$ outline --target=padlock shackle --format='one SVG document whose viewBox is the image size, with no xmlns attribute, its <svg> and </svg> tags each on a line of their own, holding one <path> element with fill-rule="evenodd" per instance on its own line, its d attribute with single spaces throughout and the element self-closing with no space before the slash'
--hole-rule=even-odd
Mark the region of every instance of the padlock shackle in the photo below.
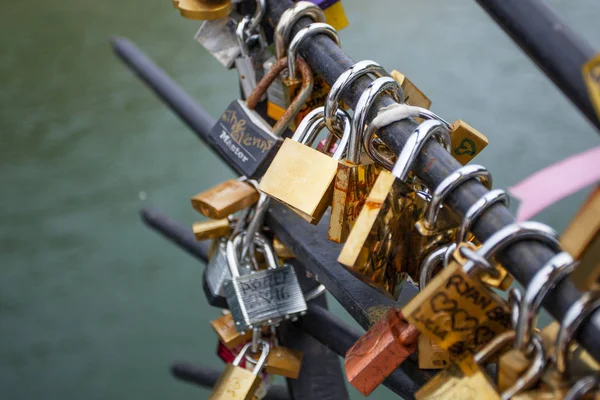
<svg viewBox="0 0 600 400">
<path fill-rule="evenodd" d="M 255 11 L 251 18 L 248 28 L 249 31 L 253 31 L 257 29 L 261 23 L 266 13 L 266 0 L 255 0 Z"/>
<path fill-rule="evenodd" d="M 565 279 L 575 268 L 578 264 L 568 252 L 561 252 L 552 257 L 534 276 L 527 285 L 525 292 L 520 301 L 517 324 L 515 328 L 516 332 L 516 336 L 514 344 L 514 348 L 526 353 L 530 342 L 531 336 L 534 332 L 540 307 L 546 295 Z"/>
<path fill-rule="evenodd" d="M 291 139 L 307 146 L 312 147 L 319 134 L 322 129 L 326 128 L 326 124 L 324 116 L 324 107 L 320 106 L 310 112 L 303 118 Z M 337 109 L 336 115 L 343 124 L 343 131 L 339 142 L 337 148 L 331 158 L 337 160 L 341 160 L 347 151 L 347 147 L 352 134 L 352 127 L 351 119 L 347 112 L 341 109 Z"/>
<path fill-rule="evenodd" d="M 385 169 L 392 170 L 394 167 L 393 159 L 388 159 L 383 156 L 373 148 L 375 134 L 378 130 L 386 127 L 391 124 L 405 120 L 414 117 L 421 118 L 427 120 L 436 120 L 442 122 L 450 132 L 451 128 L 449 123 L 436 114 L 429 110 L 421 107 L 411 106 L 407 104 L 393 104 L 380 109 L 377 116 L 371 122 L 368 126 L 363 136 L 363 146 L 369 157 L 381 164 Z"/>
<path fill-rule="evenodd" d="M 274 136 L 281 137 L 308 99 L 312 91 L 314 83 L 314 79 L 312 71 L 304 59 L 299 56 L 297 63 L 302 76 L 302 85 L 298 93 L 282 116 L 272 128 Z M 284 71 L 287 66 L 287 57 L 276 60 L 273 66 L 264 76 L 246 100 L 247 107 L 252 110 L 255 109 L 268 88 L 279 75 Z"/>
<path fill-rule="evenodd" d="M 364 130 L 367 116 L 370 112 L 378 97 L 385 93 L 389 94 L 399 103 L 403 103 L 405 98 L 403 90 L 401 86 L 396 80 L 388 76 L 374 79 L 361 95 L 358 101 L 354 111 L 352 128 L 353 132 L 349 145 L 348 152 L 348 160 L 353 163 L 358 164 L 360 160 L 361 152 L 361 147 L 363 142 Z"/>
<path fill-rule="evenodd" d="M 554 358 L 557 371 L 569 379 L 571 376 L 569 357 L 569 347 L 583 321 L 584 321 L 595 311 L 600 307 L 600 290 L 592 290 L 585 293 L 575 302 L 571 305 L 560 323 L 560 328 L 556 338 L 555 347 L 555 353 Z"/>
<path fill-rule="evenodd" d="M 496 232 L 485 241 L 476 253 L 489 261 L 499 252 L 512 244 L 522 240 L 538 240 L 549 246 L 555 252 L 561 252 L 562 248 L 559 242 L 559 237 L 557 232 L 547 225 L 533 221 L 526 221 L 524 222 L 507 225 Z M 463 266 L 464 271 L 468 274 L 473 269 L 477 267 L 476 261 L 469 259 Z"/>
<path fill-rule="evenodd" d="M 591 375 L 580 379 L 575 383 L 573 385 L 565 395 L 563 400 L 578 400 L 582 398 L 586 395 L 591 393 L 595 391 L 600 391 L 600 377 L 593 375 Z"/>
<path fill-rule="evenodd" d="M 446 149 L 449 153 L 451 150 L 451 140 L 448 127 L 440 121 L 428 120 L 421 123 L 413 132 L 409 137 L 399 156 L 397 161 L 392 170 L 392 174 L 405 183 L 416 159 L 424 145 L 430 138 L 435 137 Z"/>
<path fill-rule="evenodd" d="M 288 74 L 289 78 L 294 79 L 298 77 L 296 69 L 296 61 L 298 58 L 298 52 L 299 48 L 305 40 L 318 34 L 324 34 L 328 36 L 341 48 L 341 43 L 337 31 L 331 25 L 321 22 L 315 22 L 317 23 L 312 23 L 298 31 L 289 44 L 288 55 L 287 54 L 288 62 Z"/>
<path fill-rule="evenodd" d="M 253 375 L 258 375 L 265 365 L 268 355 L 270 351 L 270 344 L 266 341 L 261 339 L 257 341 L 262 347 L 261 351 L 261 355 L 258 360 L 252 372 Z M 249 342 L 244 346 L 240 352 L 233 361 L 232 365 L 239 366 L 242 359 L 246 354 L 251 347 L 253 342 Z"/>
<path fill-rule="evenodd" d="M 377 77 L 391 76 L 378 62 L 370 60 L 363 60 L 356 63 L 344 71 L 334 83 L 331 87 L 324 104 L 325 110 L 325 119 L 327 126 L 330 131 L 341 128 L 340 122 L 336 117 L 336 113 L 339 107 L 342 92 L 358 79 L 363 76 L 371 74 Z"/>
<path fill-rule="evenodd" d="M 436 248 L 427 255 L 423 260 L 420 267 L 419 282 L 419 289 L 421 290 L 429 283 L 433 276 L 436 267 L 443 263 L 446 255 L 450 251 L 450 247 L 453 246 L 456 248 L 456 242 L 448 245 Z"/>
<path fill-rule="evenodd" d="M 252 239 L 262 226 L 267 212 L 270 205 L 270 196 L 259 190 L 259 183 L 255 180 L 248 180 L 247 182 L 253 186 L 259 193 L 259 199 L 254 210 L 254 213 L 248 225 L 243 241 L 241 254 L 241 258 L 244 259 L 248 253 L 252 243 Z"/>
<path fill-rule="evenodd" d="M 290 35 L 294 25 L 301 19 L 305 17 L 311 18 L 315 22 L 326 22 L 326 18 L 323 10 L 318 6 L 308 1 L 299 1 L 285 11 L 281 16 L 274 32 L 274 40 L 277 60 L 285 57 L 287 48 L 290 40 Z"/>
<path fill-rule="evenodd" d="M 236 37 L 241 54 L 242 57 L 249 57 L 249 50 L 247 44 L 247 39 L 246 35 L 249 30 L 249 26 L 251 21 L 250 17 L 246 16 L 238 23 L 236 30 Z"/>
<path fill-rule="evenodd" d="M 489 189 L 492 189 L 493 181 L 490 172 L 484 167 L 480 165 L 467 165 L 460 168 L 449 175 L 436 187 L 432 194 L 432 198 L 425 213 L 424 222 L 424 227 L 433 230 L 435 227 L 438 215 L 445 199 L 449 193 L 457 188 L 463 183 L 471 179 L 480 178 L 482 184 Z"/>
<path fill-rule="evenodd" d="M 468 209 L 461 221 L 460 228 L 455 241 L 458 243 L 464 242 L 473 225 L 478 218 L 482 214 L 495 204 L 498 203 L 502 203 L 508 208 L 510 204 L 510 198 L 504 190 L 496 189 L 485 194 Z"/>
</svg>

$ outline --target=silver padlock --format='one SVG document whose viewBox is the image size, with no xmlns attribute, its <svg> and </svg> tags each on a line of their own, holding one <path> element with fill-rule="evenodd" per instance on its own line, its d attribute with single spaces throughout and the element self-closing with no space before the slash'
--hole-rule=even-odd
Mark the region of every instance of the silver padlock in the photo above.
<svg viewBox="0 0 600 400">
<path fill-rule="evenodd" d="M 259 42 L 258 49 L 251 53 L 248 44 L 252 38 L 249 34 L 249 28 L 251 20 L 249 17 L 245 17 L 237 26 L 236 33 L 238 44 L 241 50 L 240 56 L 235 59 L 235 66 L 238 72 L 239 77 L 244 98 L 248 98 L 264 74 L 263 66 L 265 54 L 263 53 L 268 50 L 263 45 L 260 35 L 255 36 Z"/>
<path fill-rule="evenodd" d="M 225 284 L 225 295 L 230 310 L 236 325 L 236 329 L 241 332 L 258 327 L 277 324 L 283 319 L 296 318 L 298 314 L 305 314 L 307 306 L 294 269 L 289 266 L 280 267 L 279 262 L 271 245 L 263 235 L 257 232 L 252 240 L 258 248 L 262 250 L 269 269 L 255 272 L 248 275 L 242 276 L 239 271 L 239 258 L 245 233 L 242 232 L 234 237 L 227 245 L 227 257 L 232 279 Z"/>
<path fill-rule="evenodd" d="M 232 14 L 230 16 L 215 20 L 210 20 L 204 21 L 194 38 L 199 43 L 224 66 L 228 69 L 234 68 L 235 60 L 239 57 L 241 52 L 236 33 L 240 17 L 236 17 Z"/>
<path fill-rule="evenodd" d="M 280 108 L 285 110 L 287 108 L 284 91 L 284 88 L 281 76 L 278 76 L 267 89 L 267 96 L 268 102 L 279 107 Z M 263 63 L 263 71 L 269 71 L 277 60 L 275 57 L 271 57 Z"/>
</svg>

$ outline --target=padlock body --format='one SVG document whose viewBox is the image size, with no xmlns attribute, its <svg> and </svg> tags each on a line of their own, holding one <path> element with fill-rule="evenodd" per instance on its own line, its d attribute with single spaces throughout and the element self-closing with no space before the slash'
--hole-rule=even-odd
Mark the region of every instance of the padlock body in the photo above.
<svg viewBox="0 0 600 400">
<path fill-rule="evenodd" d="M 429 109 L 432 103 L 430 99 L 415 85 L 403 74 L 397 70 L 393 70 L 390 74 L 401 86 L 404 94 L 405 99 L 405 103 L 409 105 Z"/>
<path fill-rule="evenodd" d="M 407 358 L 416 350 L 417 340 L 419 335 L 418 331 L 400 318 L 396 309 L 391 309 L 386 312 L 385 316 L 375 323 L 347 352 L 345 358 L 345 368 L 347 377 L 350 384 L 360 391 L 363 395 L 367 396 L 378 386 Z"/>
<path fill-rule="evenodd" d="M 261 326 L 274 323 L 288 316 L 292 316 L 306 311 L 307 307 L 294 268 L 286 267 L 264 270 L 243 276 L 235 277 L 225 285 L 225 296 L 238 331 L 245 331 L 254 327 Z"/>
<path fill-rule="evenodd" d="M 235 61 L 239 56 L 241 51 L 236 36 L 236 31 L 238 23 L 235 19 L 228 16 L 220 19 L 204 21 L 194 38 L 200 44 L 224 66 L 228 69 L 233 68 Z"/>
<path fill-rule="evenodd" d="M 374 163 L 356 165 L 347 161 L 342 161 L 339 164 L 334 184 L 332 202 L 330 223 L 328 233 L 328 239 L 338 243 L 345 243 L 356 221 L 377 178 L 380 168 Z"/>
<path fill-rule="evenodd" d="M 465 165 L 480 153 L 489 143 L 487 137 L 464 121 L 462 120 L 457 120 L 451 124 L 451 137 L 452 153 L 453 157 L 463 165 Z"/>
<path fill-rule="evenodd" d="M 382 170 L 378 176 L 353 227 L 337 260 L 357 277 L 364 281 L 382 289 L 391 296 L 395 298 L 399 281 L 397 271 L 393 261 L 397 258 L 402 260 L 405 249 L 402 244 L 406 239 L 401 228 L 403 211 L 411 202 L 410 191 L 402 182 L 398 180 L 388 171 Z"/>
<path fill-rule="evenodd" d="M 216 384 L 209 398 L 211 400 L 251 400 L 254 396 L 261 382 L 260 377 L 241 367 L 238 367 L 231 364 L 227 364 L 222 374 Z"/>
<path fill-rule="evenodd" d="M 210 239 L 217 239 L 222 237 L 229 236 L 231 232 L 230 221 L 226 218 L 222 219 L 218 219 L 214 220 L 212 219 L 196 223 L 194 223 L 192 229 L 194 233 L 196 240 L 200 241 Z"/>
<path fill-rule="evenodd" d="M 212 327 L 218 335 L 219 339 L 229 350 L 233 350 L 241 345 L 246 343 L 252 339 L 252 331 L 248 331 L 243 334 L 237 331 L 235 327 L 235 323 L 231 314 L 226 314 L 211 322 Z"/>
<path fill-rule="evenodd" d="M 198 194 L 191 198 L 191 203 L 194 209 L 209 218 L 218 219 L 222 219 L 236 212 L 255 204 L 259 198 L 259 193 L 251 184 L 234 179 L 223 182 L 205 191 Z"/>
<path fill-rule="evenodd" d="M 443 369 L 450 365 L 450 356 L 449 351 L 440 347 L 428 337 L 424 335 L 420 335 L 418 342 L 418 364 L 420 369 Z"/>
<path fill-rule="evenodd" d="M 232 102 L 213 128 L 208 137 L 209 142 L 217 149 L 218 153 L 225 157 L 239 174 L 252 178 L 260 178 L 267 168 L 281 145 L 281 139 L 273 135 L 271 128 L 258 113 L 249 109 L 243 101 L 237 100 Z"/>
<path fill-rule="evenodd" d="M 254 62 L 251 56 L 243 56 L 236 58 L 235 63 L 236 70 L 237 70 L 244 99 L 248 98 L 257 85 L 257 75 Z"/>
<path fill-rule="evenodd" d="M 445 268 L 402 309 L 404 317 L 443 349 L 448 349 L 452 361 L 465 352 L 474 353 L 499 334 L 511 329 L 511 320 L 509 308 L 505 301 L 498 296 L 477 279 L 470 277 L 458 262 L 453 261 Z"/>
<path fill-rule="evenodd" d="M 461 400 L 500 400 L 500 396 L 490 379 L 477 363 L 474 360 L 472 354 L 464 354 L 446 369 L 438 374 L 430 380 L 415 393 L 416 400 L 452 399 Z"/>
<path fill-rule="evenodd" d="M 287 377 L 285 378 L 297 379 L 300 373 L 303 355 L 302 352 L 281 346 L 274 346 L 270 351 L 265 364 L 265 373 L 277 375 Z"/>
<path fill-rule="evenodd" d="M 307 215 L 313 219 L 313 223 L 317 223 L 331 203 L 333 191 L 333 182 L 337 173 L 338 161 L 316 150 L 290 139 L 286 139 L 281 147 L 260 183 L 260 190 Z"/>
<path fill-rule="evenodd" d="M 210 305 L 221 308 L 227 308 L 227 303 L 225 297 L 224 287 L 226 282 L 232 279 L 226 256 L 226 240 L 219 240 L 217 246 L 206 267 L 204 274 L 204 285 L 203 285 L 206 297 Z"/>
</svg>

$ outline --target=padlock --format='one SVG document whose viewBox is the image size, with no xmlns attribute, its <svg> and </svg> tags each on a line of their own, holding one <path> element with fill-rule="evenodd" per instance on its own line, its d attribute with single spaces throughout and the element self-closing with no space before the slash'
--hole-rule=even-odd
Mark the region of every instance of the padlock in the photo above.
<svg viewBox="0 0 600 400">
<path fill-rule="evenodd" d="M 508 225 L 494 234 L 473 254 L 468 254 L 468 261 L 463 265 L 454 259 L 402 309 L 402 313 L 409 322 L 441 347 L 450 351 L 451 361 L 466 352 L 475 352 L 495 337 L 512 327 L 511 311 L 507 303 L 477 279 L 473 277 L 477 268 L 486 268 L 490 274 L 493 270 L 486 261 L 491 259 L 500 251 L 516 241 L 526 238 L 539 239 L 555 249 L 559 248 L 556 232 L 542 223 L 524 222 L 519 224 Z"/>
<path fill-rule="evenodd" d="M 287 49 L 292 28 L 300 19 L 306 17 L 311 19 L 315 22 L 325 22 L 325 16 L 322 10 L 317 6 L 307 1 L 299 1 L 285 11 L 281 16 L 279 22 L 276 27 L 273 41 L 275 45 L 276 56 L 267 60 L 264 65 L 265 70 L 270 70 L 275 63 L 286 56 Z M 286 101 L 282 79 L 284 77 L 278 76 L 269 87 L 267 91 L 267 115 L 274 120 L 279 120 L 282 116 L 289 105 Z M 290 128 L 295 129 L 302 118 L 296 117 Z"/>
<path fill-rule="evenodd" d="M 561 243 L 565 249 L 573 255 L 579 262 L 579 266 L 572 274 L 570 278 L 580 290 L 584 291 L 600 286 L 600 242 L 600 187 L 597 187 L 589 196 L 585 203 L 566 229 L 561 238 Z"/>
<path fill-rule="evenodd" d="M 564 400 L 568 389 L 541 388 L 536 389 L 524 391 L 515 395 L 511 397 L 511 400 Z"/>
<path fill-rule="evenodd" d="M 253 331 L 248 331 L 243 334 L 236 330 L 232 314 L 228 313 L 209 323 L 218 335 L 220 341 L 224 344 L 227 349 L 232 350 L 252 340 Z"/>
<path fill-rule="evenodd" d="M 227 69 L 233 68 L 236 59 L 240 54 L 241 50 L 237 38 L 236 31 L 238 24 L 239 16 L 230 15 L 226 17 L 214 20 L 208 20 L 204 21 L 193 39 L 199 43 Z"/>
<path fill-rule="evenodd" d="M 174 7 L 178 9 L 181 15 L 186 18 L 194 20 L 214 20 L 226 17 L 231 12 L 232 8 L 231 0 L 173 0 Z"/>
<path fill-rule="evenodd" d="M 275 236 L 273 238 L 273 247 L 275 252 L 277 256 L 280 260 L 285 260 L 292 259 L 296 258 L 296 257 L 292 250 L 290 249 L 286 246 Z"/>
<path fill-rule="evenodd" d="M 374 184 L 380 169 L 367 155 L 362 152 L 362 139 L 364 128 L 364 122 L 374 103 L 382 93 L 390 92 L 397 101 L 402 101 L 403 95 L 402 90 L 396 81 L 389 77 L 382 77 L 373 81 L 361 95 L 356 105 L 353 117 L 353 127 L 348 146 L 346 158 L 340 162 L 334 183 L 332 206 L 328 236 L 329 240 L 339 243 L 344 243 L 356 221 L 370 191 Z M 347 80 L 343 75 L 341 79 Z M 328 98 L 326 103 L 331 103 Z M 339 125 L 339 121 L 333 125 Z"/>
<path fill-rule="evenodd" d="M 287 127 L 309 96 L 313 86 L 312 72 L 304 60 L 298 58 L 297 62 L 303 78 L 302 89 L 292 103 L 282 118 L 271 128 L 259 114 L 253 111 L 270 84 L 287 66 L 287 59 L 283 58 L 276 63 L 273 68 L 266 73 L 246 102 L 239 100 L 233 101 L 210 132 L 208 138 L 209 142 L 243 175 L 250 178 L 256 178 L 262 176 L 281 144 L 280 136 L 284 134 Z"/>
<path fill-rule="evenodd" d="M 418 279 L 419 273 L 418 268 L 421 264 L 426 254 L 430 253 L 433 248 L 454 242 L 458 227 L 447 208 L 441 208 L 446 196 L 464 182 L 476 178 L 480 178 L 483 184 L 491 190 L 492 184 L 491 175 L 485 167 L 477 165 L 463 166 L 445 178 L 435 189 L 432 194 L 431 199 L 425 211 L 410 231 L 408 258 L 404 272 L 414 279 Z"/>
<path fill-rule="evenodd" d="M 225 296 L 224 287 L 226 283 L 231 280 L 231 275 L 227 260 L 226 250 L 227 246 L 227 239 L 221 237 L 218 241 L 217 247 L 211 256 L 204 272 L 203 289 L 208 303 L 212 306 L 220 308 L 227 308 L 227 302 Z M 246 268 L 240 268 L 240 274 L 249 274 L 250 270 L 247 265 Z"/>
<path fill-rule="evenodd" d="M 231 222 L 227 217 L 222 219 L 212 219 L 200 222 L 194 223 L 192 227 L 196 240 L 200 241 L 210 239 L 217 239 L 223 237 L 229 236 L 231 232 Z"/>
<path fill-rule="evenodd" d="M 482 367 L 482 364 L 501 351 L 515 338 L 515 331 L 506 331 L 495 338 L 474 355 L 466 353 L 457 359 L 453 364 L 430 380 L 415 393 L 415 399 L 420 400 L 433 399 L 490 400 L 508 400 L 517 393 L 530 387 L 538 381 L 545 365 L 545 355 L 541 339 L 537 337 L 533 342 L 535 346 L 535 360 L 525 374 L 509 388 L 499 394 L 493 382 Z"/>
<path fill-rule="evenodd" d="M 297 32 L 289 43 L 288 54 L 288 74 L 282 79 L 284 99 L 287 105 L 300 89 L 300 77 L 297 72 L 296 61 L 299 57 L 298 55 L 299 49 L 302 43 L 317 35 L 322 34 L 329 36 L 338 46 L 341 46 L 339 37 L 336 30 L 332 26 L 325 23 L 317 22 L 308 25 Z M 330 89 L 330 87 L 321 76 L 314 74 L 314 87 L 309 98 L 300 111 L 296 121 L 298 125 L 305 116 L 313 110 L 324 105 Z"/>
<path fill-rule="evenodd" d="M 405 360 L 415 351 L 419 334 L 415 327 L 407 323 L 396 308 L 390 308 L 385 315 L 372 326 L 346 353 L 344 364 L 347 378 L 350 384 L 360 391 L 363 395 L 367 396 L 375 389 Z"/>
<path fill-rule="evenodd" d="M 254 396 L 261 382 L 260 373 L 268 356 L 270 348 L 269 344 L 265 341 L 260 341 L 261 347 L 261 355 L 256 365 L 251 372 L 239 366 L 247 351 L 250 349 L 251 343 L 246 344 L 242 350 L 237 356 L 232 364 L 228 364 L 219 379 L 216 383 L 209 399 L 214 400 L 251 400 Z"/>
<path fill-rule="evenodd" d="M 226 282 L 224 290 L 227 301 L 238 331 L 242 331 L 266 325 L 273 325 L 286 318 L 297 318 L 298 314 L 306 313 L 307 307 L 293 267 L 288 265 L 280 267 L 271 245 L 262 234 L 256 233 L 253 239 L 254 244 L 261 249 L 269 266 L 268 270 L 263 270 L 242 276 L 239 271 L 241 247 L 244 235 L 243 231 L 227 243 L 227 257 L 232 279 Z"/>
<path fill-rule="evenodd" d="M 421 108 L 429 109 L 432 103 L 430 99 L 415 85 L 403 74 L 396 70 L 392 70 L 390 74 L 401 86 L 405 96 L 405 103 L 412 106 L 423 107 Z"/>
<path fill-rule="evenodd" d="M 271 348 L 265 364 L 265 372 L 271 374 L 293 379 L 297 379 L 299 375 L 302 364 L 303 355 L 301 351 L 295 350 L 285 347 L 276 345 Z"/>
<path fill-rule="evenodd" d="M 511 286 L 514 279 L 508 271 L 497 262 L 488 263 L 489 269 L 487 267 L 476 272 L 474 276 L 489 287 L 504 291 L 508 289 Z M 479 247 L 471 242 L 460 242 L 453 253 L 453 257 L 461 264 L 466 263 L 467 258 L 463 256 L 463 249 L 466 248 L 474 252 L 476 252 Z M 488 270 L 493 268 L 493 272 L 489 274 Z"/>
<path fill-rule="evenodd" d="M 269 57 L 269 52 L 266 43 L 260 43 L 260 34 L 256 35 L 259 39 L 258 48 L 251 51 L 249 47 L 250 37 L 249 32 L 251 21 L 250 17 L 245 17 L 238 25 L 236 32 L 236 36 L 240 50 L 240 54 L 235 60 L 235 65 L 238 75 L 243 95 L 246 100 L 256 88 L 257 84 L 264 75 L 263 64 Z"/>
<path fill-rule="evenodd" d="M 242 180 L 231 179 L 223 182 L 211 188 L 192 197 L 191 200 L 192 207 L 205 216 L 214 219 L 223 219 L 230 215 L 254 204 L 259 200 L 259 192 L 249 183 Z"/>
<path fill-rule="evenodd" d="M 375 183 L 338 258 L 339 262 L 358 277 L 371 284 L 382 289 L 392 297 L 397 298 L 398 271 L 396 266 L 406 250 L 406 231 L 402 217 L 416 199 L 421 197 L 423 193 L 415 193 L 407 180 L 411 166 L 420 150 L 429 138 L 435 137 L 449 149 L 450 142 L 448 133 L 440 121 L 424 121 L 413 133 L 404 147 L 397 163 L 392 172 L 381 170 Z"/>
<path fill-rule="evenodd" d="M 382 165 L 386 169 L 391 170 L 395 162 L 394 155 L 376 135 L 377 130 L 394 122 L 398 122 L 408 118 L 414 118 L 419 121 L 424 120 L 435 120 L 440 121 L 449 132 L 452 144 L 449 147 L 449 151 L 461 164 L 465 165 L 483 150 L 488 143 L 487 138 L 482 134 L 461 120 L 456 121 L 450 124 L 436 114 L 425 108 L 406 104 L 395 104 L 382 108 L 376 118 L 373 119 L 367 128 L 363 137 L 364 146 L 365 150 L 370 157 Z"/>
<path fill-rule="evenodd" d="M 314 142 L 319 132 L 324 126 L 323 107 L 319 107 L 306 116 L 291 139 L 286 138 L 279 151 L 259 184 L 260 190 L 286 204 L 310 223 L 317 224 L 327 209 L 331 204 L 333 192 L 333 185 L 340 160 L 344 152 L 350 133 L 350 119 L 345 111 L 339 110 L 338 114 L 345 122 L 344 142 L 332 157 L 326 155 L 310 147 Z"/>
<path fill-rule="evenodd" d="M 597 375 L 591 375 L 577 381 L 573 385 L 565 395 L 564 400 L 571 400 L 592 399 L 596 400 L 600 399 L 600 377 Z M 600 67 L 598 72 L 600 75 Z M 600 104 L 598 104 L 599 109 L 600 108 Z"/>
</svg>

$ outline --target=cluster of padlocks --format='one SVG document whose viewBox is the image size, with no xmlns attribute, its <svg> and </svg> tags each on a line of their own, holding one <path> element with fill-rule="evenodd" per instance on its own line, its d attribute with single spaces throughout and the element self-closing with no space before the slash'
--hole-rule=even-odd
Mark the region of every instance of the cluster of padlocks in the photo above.
<svg viewBox="0 0 600 400">
<path fill-rule="evenodd" d="M 407 358 L 417 356 L 419 368 L 441 371 L 415 394 L 417 399 L 576 399 L 598 389 L 598 365 L 590 355 L 573 343 L 578 327 L 600 304 L 600 292 L 591 289 L 567 311 L 565 318 L 539 331 L 535 325 L 543 299 L 549 291 L 576 271 L 587 246 L 569 244 L 565 250 L 564 241 L 589 244 L 580 231 L 560 239 L 552 228 L 532 221 L 505 226 L 481 244 L 470 231 L 481 214 L 500 203 L 508 206 L 509 198 L 503 190 L 492 190 L 492 177 L 484 166 L 468 164 L 488 143 L 486 137 L 461 119 L 450 124 L 428 109 L 432 102 L 399 71 L 388 72 L 375 61 L 358 61 L 329 86 L 298 53 L 304 43 L 317 35 L 327 35 L 340 46 L 337 30 L 347 25 L 340 2 L 297 2 L 282 15 L 274 31 L 274 57 L 261 25 L 265 7 L 265 0 L 257 0 L 252 14 L 244 15 L 234 2 L 175 1 L 183 16 L 207 20 L 195 37 L 225 66 L 237 69 L 243 98 L 232 102 L 209 134 L 210 143 L 244 175 L 192 196 L 192 207 L 209 219 L 192 226 L 197 240 L 214 240 L 204 278 L 204 290 L 211 305 L 229 310 L 211 323 L 220 340 L 218 353 L 228 365 L 211 395 L 212 399 L 260 399 L 267 393 L 273 374 L 296 379 L 302 367 L 302 353 L 278 345 L 277 328 L 283 320 L 302 318 L 307 311 L 307 303 L 324 292 L 323 286 L 303 294 L 294 268 L 285 262 L 295 256 L 263 223 L 272 198 L 285 205 L 299 217 L 298 223 L 319 224 L 324 217 L 329 218 L 328 238 L 314 238 L 344 244 L 337 260 L 340 267 L 396 300 L 401 281 L 417 286 L 420 293 L 400 309 L 390 308 L 345 355 L 347 381 L 367 396 Z M 524 290 L 510 289 L 514 277 L 495 259 L 498 253 L 517 242 L 532 239 L 541 241 L 557 252 L 536 274 Z M 463 165 L 435 187 L 428 187 L 412 173 L 415 161 L 429 140 L 436 140 Z M 467 209 L 461 221 L 444 202 L 449 193 L 471 179 L 478 179 L 490 190 Z M 380 129 L 409 119 L 419 124 L 397 155 L 377 136 Z M 374 79 L 361 95 L 352 114 L 341 101 L 341 95 L 359 78 L 368 75 Z M 377 110 L 376 118 L 366 121 L 381 93 L 390 94 L 398 103 Z M 306 16 L 314 22 L 292 34 L 295 23 Z M 586 207 L 597 207 L 599 195 L 595 194 Z M 490 371 L 491 363 L 497 366 L 496 374 Z"/>
</svg>

